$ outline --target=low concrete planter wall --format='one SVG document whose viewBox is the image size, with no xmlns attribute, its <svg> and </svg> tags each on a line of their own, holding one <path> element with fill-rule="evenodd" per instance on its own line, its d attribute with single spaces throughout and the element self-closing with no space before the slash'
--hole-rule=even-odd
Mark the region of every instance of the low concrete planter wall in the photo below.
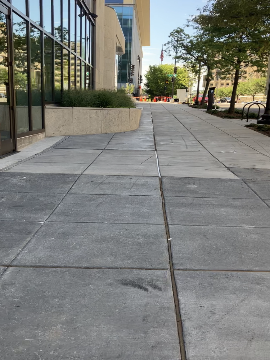
<svg viewBox="0 0 270 360">
<path fill-rule="evenodd" d="M 45 109 L 45 128 L 46 136 L 56 136 L 79 135 L 93 134 L 112 133 L 123 132 L 135 130 L 139 127 L 142 109 L 131 109 L 119 108 L 115 109 L 108 108 L 104 109 L 90 108 L 81 108 L 77 107 L 71 108 L 64 107 L 46 106 Z"/>
</svg>

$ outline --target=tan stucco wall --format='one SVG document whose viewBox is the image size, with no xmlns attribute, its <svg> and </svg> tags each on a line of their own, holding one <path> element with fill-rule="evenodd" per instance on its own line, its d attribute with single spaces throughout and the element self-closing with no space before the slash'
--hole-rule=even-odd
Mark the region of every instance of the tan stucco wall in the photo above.
<svg viewBox="0 0 270 360">
<path fill-rule="evenodd" d="M 131 131 L 138 129 L 141 117 L 142 109 L 136 108 L 106 108 L 102 109 L 92 108 L 83 108 L 77 107 L 71 108 L 67 107 L 65 108 L 53 106 L 45 106 L 45 126 L 46 136 L 57 136 L 80 135 L 92 134 L 113 133 Z"/>
<path fill-rule="evenodd" d="M 117 16 L 115 10 L 105 5 L 104 18 L 104 68 L 103 83 L 103 87 L 107 89 L 115 89 L 116 85 L 115 77 L 116 73 L 116 51 L 117 43 L 121 45 L 124 54 L 125 48 L 125 39 Z"/>
<path fill-rule="evenodd" d="M 111 8 L 105 5 L 105 0 L 96 0 L 96 14 L 99 16 L 96 20 L 95 62 L 94 89 L 115 89 L 115 82 L 116 68 L 115 64 L 116 54 L 116 49 L 117 41 L 125 52 L 125 39 L 121 27 L 114 9 Z"/>
</svg>

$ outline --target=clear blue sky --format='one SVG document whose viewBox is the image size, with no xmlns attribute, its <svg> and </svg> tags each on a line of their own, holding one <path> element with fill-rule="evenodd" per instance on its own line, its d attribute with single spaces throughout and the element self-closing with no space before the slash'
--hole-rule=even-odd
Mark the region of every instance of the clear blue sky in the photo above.
<svg viewBox="0 0 270 360">
<path fill-rule="evenodd" d="M 172 30 L 178 27 L 184 27 L 190 15 L 198 13 L 197 9 L 202 7 L 206 4 L 207 0 L 150 0 L 151 6 L 151 43 L 150 47 L 143 47 L 144 56 L 143 61 L 143 75 L 150 65 L 156 65 L 160 64 L 160 57 L 162 45 L 168 41 L 168 36 Z M 164 54 L 164 63 L 173 63 L 172 58 L 168 57 Z"/>
</svg>

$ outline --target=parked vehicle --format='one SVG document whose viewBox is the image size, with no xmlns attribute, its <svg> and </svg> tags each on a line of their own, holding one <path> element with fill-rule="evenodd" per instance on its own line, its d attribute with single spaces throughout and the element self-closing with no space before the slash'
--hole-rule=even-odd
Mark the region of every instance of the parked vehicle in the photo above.
<svg viewBox="0 0 270 360">
<path fill-rule="evenodd" d="M 231 97 L 224 97 L 220 99 L 220 102 L 223 103 L 230 103 L 231 101 Z"/>
</svg>

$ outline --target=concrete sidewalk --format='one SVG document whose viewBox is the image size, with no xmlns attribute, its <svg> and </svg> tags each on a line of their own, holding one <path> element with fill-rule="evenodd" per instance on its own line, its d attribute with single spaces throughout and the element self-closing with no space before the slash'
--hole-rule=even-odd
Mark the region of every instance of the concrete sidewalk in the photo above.
<svg viewBox="0 0 270 360">
<path fill-rule="evenodd" d="M 238 121 L 220 119 L 186 106 L 166 104 L 143 104 L 144 109 L 140 129 L 129 133 L 69 137 L 40 142 L 40 153 L 30 147 L 21 153 L 4 159 L 8 168 L 0 173 L 0 227 L 0 285 L 0 338 L 1 360 L 61 360 L 149 360 L 189 360 L 268 359 L 270 352 L 269 334 L 270 314 L 269 216 L 270 194 L 270 139 L 246 128 Z M 179 336 L 184 342 L 180 356 Z M 172 282 L 175 278 L 177 286 L 177 294 Z M 182 319 L 183 334 L 180 327 L 179 315 Z M 50 147 L 45 150 L 46 141 Z M 180 315 L 177 308 L 179 300 Z"/>
</svg>

